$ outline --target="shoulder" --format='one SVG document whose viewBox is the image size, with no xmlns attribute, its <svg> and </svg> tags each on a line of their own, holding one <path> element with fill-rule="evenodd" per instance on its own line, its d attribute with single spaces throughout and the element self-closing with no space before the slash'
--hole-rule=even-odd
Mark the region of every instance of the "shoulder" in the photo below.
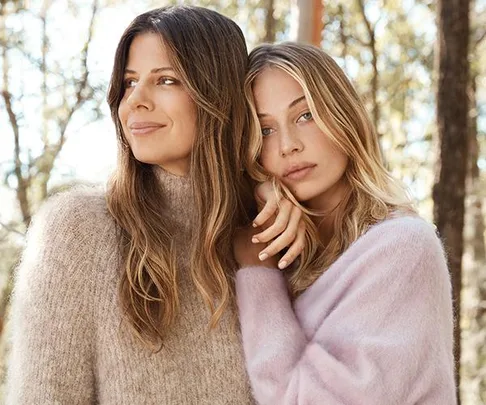
<svg viewBox="0 0 486 405">
<path fill-rule="evenodd" d="M 362 245 L 385 249 L 398 249 L 402 252 L 413 252 L 417 253 L 424 250 L 433 249 L 443 252 L 442 244 L 437 234 L 435 226 L 418 216 L 397 216 L 382 221 L 370 227 L 354 244 L 357 247 Z"/>
<path fill-rule="evenodd" d="M 66 191 L 55 194 L 51 196 L 44 202 L 35 216 L 33 223 L 38 222 L 40 218 L 51 218 L 56 222 L 62 221 L 72 225 L 81 219 L 85 221 L 91 217 L 96 220 L 105 219 L 110 214 L 108 214 L 104 190 L 100 187 L 96 186 L 77 186 Z"/>
<path fill-rule="evenodd" d="M 355 241 L 340 258 L 349 263 L 355 261 L 374 274 L 387 274 L 391 276 L 410 280 L 414 279 L 417 283 L 441 279 L 447 284 L 449 280 L 449 275 L 446 257 L 443 246 L 434 226 L 418 216 L 401 216 L 385 220 L 370 227 L 367 232 Z"/>
<path fill-rule="evenodd" d="M 107 209 L 103 189 L 84 186 L 74 188 L 50 197 L 43 204 L 33 218 L 27 233 L 26 244 L 22 257 L 17 276 L 34 272 L 50 274 L 54 272 L 61 271 L 74 274 L 82 267 L 104 255 L 112 254 L 115 248 L 115 224 Z"/>
<path fill-rule="evenodd" d="M 32 234 L 40 234 L 49 240 L 65 237 L 84 237 L 94 236 L 100 231 L 107 227 L 113 226 L 114 223 L 108 211 L 106 203 L 104 191 L 99 187 L 78 186 L 67 191 L 56 194 L 48 198 L 43 204 L 33 218 L 28 233 L 28 240 L 32 240 Z"/>
</svg>

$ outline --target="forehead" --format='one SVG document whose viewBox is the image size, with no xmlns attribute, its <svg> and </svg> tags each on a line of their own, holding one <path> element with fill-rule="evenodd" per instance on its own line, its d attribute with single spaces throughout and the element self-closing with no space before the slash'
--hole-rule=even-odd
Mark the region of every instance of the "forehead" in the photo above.
<svg viewBox="0 0 486 405">
<path fill-rule="evenodd" d="M 252 88 L 255 102 L 258 112 L 270 113 L 274 110 L 288 107 L 292 101 L 304 95 L 302 87 L 292 76 L 280 68 L 274 67 L 270 67 L 263 70 L 254 80 Z"/>
<path fill-rule="evenodd" d="M 151 66 L 151 68 L 155 67 L 170 66 L 170 54 L 160 35 L 155 33 L 145 33 L 135 36 L 130 45 L 128 52 L 127 64 L 126 68 L 130 69 L 137 66 Z"/>
</svg>

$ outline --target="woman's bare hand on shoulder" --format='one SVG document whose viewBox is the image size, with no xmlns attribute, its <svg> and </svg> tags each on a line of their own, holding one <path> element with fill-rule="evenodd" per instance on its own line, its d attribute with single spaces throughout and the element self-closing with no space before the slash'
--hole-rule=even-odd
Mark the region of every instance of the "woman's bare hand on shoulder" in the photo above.
<svg viewBox="0 0 486 405">
<path fill-rule="evenodd" d="M 303 250 L 305 242 L 305 224 L 302 218 L 302 210 L 286 198 L 279 198 L 274 191 L 272 184 L 268 181 L 258 185 L 255 190 L 255 197 L 261 210 L 253 222 L 254 229 L 250 233 L 250 229 L 245 231 L 245 236 L 249 238 L 247 248 L 250 248 L 253 253 L 258 249 L 257 257 L 259 262 L 254 265 L 260 264 L 269 258 L 273 258 L 276 262 L 276 255 L 284 249 L 289 248 L 278 262 L 277 266 L 282 270 L 296 260 Z"/>
</svg>

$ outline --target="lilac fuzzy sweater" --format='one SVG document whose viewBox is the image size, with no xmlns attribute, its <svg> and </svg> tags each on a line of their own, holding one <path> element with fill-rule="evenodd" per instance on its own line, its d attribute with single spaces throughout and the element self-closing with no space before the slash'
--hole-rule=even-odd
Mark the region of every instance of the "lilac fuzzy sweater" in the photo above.
<svg viewBox="0 0 486 405">
<path fill-rule="evenodd" d="M 237 293 L 246 363 L 255 397 L 260 405 L 456 405 L 453 369 L 453 322 L 450 279 L 442 246 L 432 227 L 418 217 L 401 217 L 387 220 L 374 226 L 354 243 L 347 250 L 324 274 L 293 303 L 289 299 L 285 280 L 280 270 L 263 267 L 248 267 L 237 272 Z"/>
</svg>

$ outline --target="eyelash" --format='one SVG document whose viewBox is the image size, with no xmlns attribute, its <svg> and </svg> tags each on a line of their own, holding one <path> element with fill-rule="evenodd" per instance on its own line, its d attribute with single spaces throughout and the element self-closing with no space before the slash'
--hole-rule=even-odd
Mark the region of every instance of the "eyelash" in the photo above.
<svg viewBox="0 0 486 405">
<path fill-rule="evenodd" d="M 131 87 L 133 86 L 130 86 L 130 82 L 134 81 L 134 79 L 125 79 L 123 82 L 124 87 L 125 89 Z"/>
<path fill-rule="evenodd" d="M 306 121 L 310 121 L 313 117 L 311 112 L 309 111 L 306 112 L 300 115 L 297 121 L 298 123 L 302 117 L 303 118 L 306 115 L 310 115 L 310 117 L 306 119 L 303 120 Z"/>
<path fill-rule="evenodd" d="M 312 113 L 309 111 L 307 111 L 299 116 L 297 120 L 298 123 L 301 119 L 302 118 L 307 115 L 309 116 L 308 118 L 304 118 L 304 122 L 307 122 L 312 120 L 313 118 Z M 264 134 L 264 131 L 268 130 L 272 130 L 272 128 L 266 127 L 262 127 L 261 129 L 261 133 L 263 137 L 266 137 L 270 135 L 272 133 Z"/>
<path fill-rule="evenodd" d="M 166 85 L 173 85 L 177 83 L 177 80 L 173 78 L 169 77 L 162 77 L 156 82 L 159 84 L 161 82 Z M 170 81 L 172 83 L 163 83 L 166 81 Z"/>
<path fill-rule="evenodd" d="M 268 134 L 264 134 L 264 131 L 267 130 L 271 130 L 271 128 L 266 127 L 262 127 L 261 129 L 261 133 L 263 137 L 266 137 L 270 135 L 270 133 Z"/>
<path fill-rule="evenodd" d="M 158 79 L 156 83 L 157 83 L 157 85 L 163 84 L 161 85 L 168 85 L 168 86 L 177 84 L 179 82 L 175 79 L 170 77 L 162 77 Z M 127 78 L 129 79 L 125 79 L 123 84 L 125 89 L 132 87 L 134 87 L 129 83 L 136 81 L 136 80 L 132 78 Z M 170 82 L 171 83 L 166 83 L 166 82 Z"/>
</svg>

